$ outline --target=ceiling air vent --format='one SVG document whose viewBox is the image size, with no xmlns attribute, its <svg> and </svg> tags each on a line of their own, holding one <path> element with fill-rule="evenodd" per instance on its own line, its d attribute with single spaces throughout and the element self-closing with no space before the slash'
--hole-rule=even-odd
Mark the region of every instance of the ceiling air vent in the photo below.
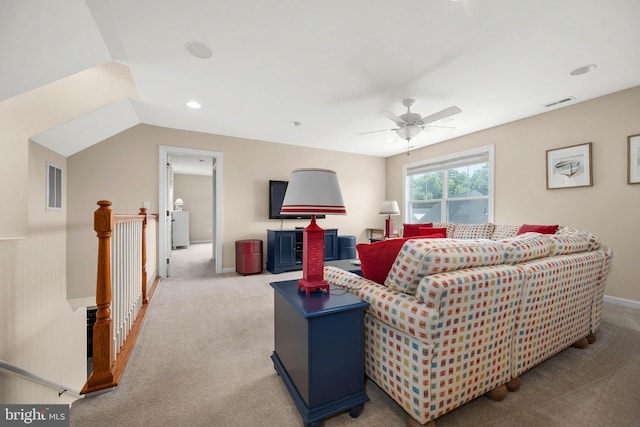
<svg viewBox="0 0 640 427">
<path fill-rule="evenodd" d="M 568 102 L 574 100 L 575 100 L 575 98 L 571 96 L 570 96 L 563 99 L 549 103 L 545 104 L 544 107 L 547 108 L 551 107 Z"/>
</svg>

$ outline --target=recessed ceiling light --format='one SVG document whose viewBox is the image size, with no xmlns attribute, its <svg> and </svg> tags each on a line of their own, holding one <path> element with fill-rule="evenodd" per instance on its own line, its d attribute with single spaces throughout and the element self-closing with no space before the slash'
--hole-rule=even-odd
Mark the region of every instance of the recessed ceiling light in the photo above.
<svg viewBox="0 0 640 427">
<path fill-rule="evenodd" d="M 192 101 L 194 100 L 187 102 L 186 106 L 187 105 L 190 108 L 195 109 L 199 109 L 201 108 L 201 104 L 200 104 L 196 101 Z"/>
<path fill-rule="evenodd" d="M 588 73 L 596 69 L 598 65 L 594 64 L 590 64 L 588 65 L 582 66 L 571 71 L 570 74 L 572 76 L 576 76 Z"/>
<path fill-rule="evenodd" d="M 185 48 L 187 52 L 194 56 L 198 58 L 205 59 L 212 57 L 212 51 L 208 46 L 203 43 L 190 41 L 185 44 Z"/>
<path fill-rule="evenodd" d="M 293 121 L 289 122 L 290 125 L 296 127 L 301 126 L 302 124 L 301 122 L 297 121 Z"/>
</svg>

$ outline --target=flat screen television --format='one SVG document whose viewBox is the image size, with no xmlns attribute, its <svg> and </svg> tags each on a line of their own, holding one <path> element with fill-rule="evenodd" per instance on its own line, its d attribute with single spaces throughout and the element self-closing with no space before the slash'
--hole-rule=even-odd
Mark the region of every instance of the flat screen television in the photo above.
<svg viewBox="0 0 640 427">
<path fill-rule="evenodd" d="M 287 187 L 288 181 L 269 180 L 269 219 L 311 219 L 311 215 L 300 215 L 282 214 L 280 213 Z M 316 218 L 325 218 L 325 215 L 316 215 Z"/>
</svg>

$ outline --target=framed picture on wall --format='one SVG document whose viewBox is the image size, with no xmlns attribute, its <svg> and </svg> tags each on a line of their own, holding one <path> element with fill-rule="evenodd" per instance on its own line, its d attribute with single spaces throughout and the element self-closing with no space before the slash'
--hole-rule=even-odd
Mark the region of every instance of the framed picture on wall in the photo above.
<svg viewBox="0 0 640 427">
<path fill-rule="evenodd" d="M 640 134 L 628 136 L 628 184 L 640 184 Z"/>
<path fill-rule="evenodd" d="M 547 150 L 546 157 L 547 189 L 554 189 L 592 186 L 592 161 L 591 150 L 592 142 L 581 144 L 557 149 Z"/>
</svg>

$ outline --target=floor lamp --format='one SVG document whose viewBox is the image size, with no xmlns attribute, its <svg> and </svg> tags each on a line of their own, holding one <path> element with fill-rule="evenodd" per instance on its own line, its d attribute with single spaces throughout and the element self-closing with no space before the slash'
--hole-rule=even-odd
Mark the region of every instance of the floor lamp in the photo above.
<svg viewBox="0 0 640 427">
<path fill-rule="evenodd" d="M 346 210 L 344 205 L 336 173 L 332 170 L 320 169 L 297 169 L 292 172 L 287 188 L 281 209 L 281 214 L 302 215 L 311 215 L 311 223 L 303 230 L 303 278 L 298 281 L 298 290 L 304 290 L 307 295 L 316 290 L 324 290 L 329 291 L 329 285 L 324 279 L 324 230 L 316 224 L 316 215 L 323 214 L 346 214 Z"/>
</svg>

